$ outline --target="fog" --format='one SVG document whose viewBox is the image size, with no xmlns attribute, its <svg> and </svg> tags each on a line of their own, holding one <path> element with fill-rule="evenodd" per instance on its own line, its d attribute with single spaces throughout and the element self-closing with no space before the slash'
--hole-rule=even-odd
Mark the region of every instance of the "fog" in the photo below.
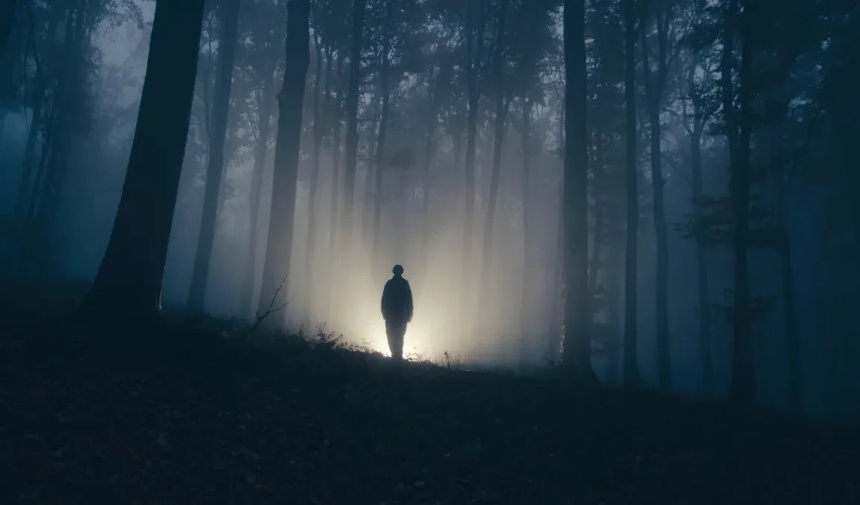
<svg viewBox="0 0 860 505">
<path fill-rule="evenodd" d="M 347 85 L 349 37 L 347 4 L 312 23 L 291 258 L 286 281 L 287 307 L 265 317 L 311 336 L 319 331 L 341 335 L 350 343 L 388 354 L 379 296 L 394 264 L 402 264 L 415 296 L 415 316 L 406 333 L 405 353 L 412 358 L 523 371 L 546 369 L 557 363 L 562 343 L 562 217 L 564 76 L 560 56 L 560 9 L 546 8 L 549 43 L 535 65 L 536 79 L 506 92 L 496 209 L 488 220 L 496 140 L 495 87 L 518 81 L 522 68 L 481 83 L 475 155 L 475 220 L 467 230 L 466 194 L 467 101 L 456 37 L 445 32 L 446 15 L 432 16 L 437 29 L 417 42 L 407 28 L 421 18 L 407 7 L 397 11 L 384 146 L 380 155 L 380 69 L 382 8 L 370 1 L 358 117 L 359 143 L 353 221 L 343 223 L 346 117 L 343 110 Z M 753 330 L 760 403 L 781 406 L 787 404 L 788 356 L 784 340 L 791 324 L 799 335 L 805 409 L 818 413 L 855 412 L 860 398 L 854 361 L 860 354 L 853 288 L 859 278 L 854 231 L 831 229 L 839 178 L 813 183 L 791 176 L 779 176 L 754 191 L 756 202 L 779 210 L 763 220 L 785 228 L 795 308 L 781 304 L 780 264 L 773 249 L 755 249 L 749 253 L 751 292 L 766 310 Z M 89 33 L 77 87 L 67 95 L 51 93 L 52 104 L 66 100 L 76 123 L 69 125 L 57 193 L 43 196 L 44 256 L 23 271 L 9 232 L 4 242 L 5 271 L 36 281 L 92 282 L 103 258 L 122 191 L 146 69 L 154 2 L 139 0 L 100 21 Z M 278 98 L 284 71 L 285 1 L 242 2 L 224 149 L 225 167 L 205 299 L 207 315 L 251 323 L 284 278 L 263 278 L 266 244 L 272 194 Z M 621 385 L 625 273 L 624 196 L 623 82 L 602 86 L 624 61 L 606 58 L 624 42 L 593 27 L 589 40 L 590 185 L 595 195 L 589 201 L 589 288 L 593 298 L 593 367 L 602 383 Z M 703 391 L 699 311 L 719 313 L 734 302 L 731 247 L 709 246 L 706 258 L 711 306 L 702 308 L 697 286 L 697 244 L 680 230 L 693 214 L 690 142 L 681 120 L 686 72 L 676 69 L 670 77 L 660 115 L 664 124 L 661 142 L 669 258 L 667 282 L 671 389 L 699 397 Z M 209 7 L 205 16 L 190 127 L 164 274 L 163 301 L 166 310 L 183 311 L 188 300 L 202 220 L 219 33 L 218 9 Z M 637 269 L 639 366 L 645 385 L 657 388 L 659 375 L 656 325 L 657 255 L 645 98 L 641 96 L 638 141 L 640 218 Z M 10 223 L 20 208 L 27 153 L 44 153 L 45 134 L 27 141 L 35 110 L 26 104 L 0 110 L 0 214 Z M 727 145 L 716 125 L 702 135 L 703 194 L 719 197 L 729 188 Z M 712 317 L 714 382 L 718 396 L 728 392 L 732 363 L 731 320 L 719 314 Z M 4 57 L 3 70 L 29 84 L 38 71 L 61 76 L 59 50 L 36 46 L 43 59 Z M 789 135 L 773 125 L 756 134 L 756 159 L 763 164 Z M 532 96 L 526 138 L 522 96 Z M 47 22 L 51 11 L 40 2 L 36 21 Z M 789 124 L 806 109 L 797 103 L 784 121 Z M 319 153 L 315 155 L 316 121 L 322 118 Z M 690 55 L 679 49 L 678 65 L 689 65 Z M 818 166 L 818 152 L 799 164 Z M 497 23 L 489 21 L 486 37 L 492 39 Z M 490 244 L 484 243 L 487 223 L 492 227 Z M 256 189 L 255 171 L 262 170 L 259 194 Z M 261 121 L 268 122 L 261 149 Z M 378 233 L 374 204 L 380 203 Z M 413 51 L 426 55 L 413 64 Z M 818 133 L 811 143 L 831 138 Z M 842 263 L 832 263 L 838 248 Z"/>
</svg>

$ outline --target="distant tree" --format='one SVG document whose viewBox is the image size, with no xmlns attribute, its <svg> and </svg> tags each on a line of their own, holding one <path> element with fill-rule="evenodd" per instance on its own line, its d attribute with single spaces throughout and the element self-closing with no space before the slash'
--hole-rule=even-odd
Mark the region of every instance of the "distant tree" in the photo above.
<svg viewBox="0 0 860 505">
<path fill-rule="evenodd" d="M 304 290 L 306 301 L 306 323 L 310 323 L 309 318 L 315 307 L 316 283 L 314 277 L 314 260 L 316 256 L 316 245 L 318 233 L 318 196 L 321 172 L 321 155 L 323 139 L 326 128 L 325 119 L 327 112 L 332 76 L 332 57 L 330 49 L 324 50 L 319 27 L 320 21 L 317 14 L 312 11 L 312 16 L 314 27 L 314 44 L 315 66 L 313 105 L 313 133 L 311 155 L 311 177 L 308 201 L 308 229 L 305 247 L 305 277 Z M 325 56 L 325 64 L 322 63 Z"/>
<path fill-rule="evenodd" d="M 355 193 L 358 147 L 358 107 L 361 78 L 361 60 L 366 0 L 354 0 L 349 82 L 346 98 L 346 115 L 347 125 L 345 149 L 346 153 L 345 182 L 345 190 L 343 202 L 341 225 L 344 233 L 344 245 L 350 244 L 351 240 L 355 210 Z"/>
<path fill-rule="evenodd" d="M 467 105 L 468 111 L 466 123 L 465 186 L 464 247 L 464 262 L 466 275 L 470 271 L 473 251 L 473 240 L 475 213 L 476 173 L 475 160 L 477 145 L 477 134 L 478 110 L 481 93 L 480 81 L 481 75 L 481 68 L 484 56 L 484 37 L 486 22 L 486 3 L 482 0 L 467 0 L 465 4 L 467 8 L 465 34 L 467 97 Z"/>
<path fill-rule="evenodd" d="M 305 87 L 310 55 L 310 0 L 290 0 L 288 7 L 288 20 L 285 50 L 286 54 L 284 80 L 278 99 L 279 107 L 278 128 L 276 142 L 271 212 L 259 307 L 260 314 L 268 311 L 272 302 L 276 307 L 287 306 L 287 288 L 271 292 L 272 283 L 284 283 L 288 281 L 292 251 L 299 157 Z M 281 326 L 271 319 L 267 324 Z M 277 295 L 273 302 L 273 295 Z"/>
<path fill-rule="evenodd" d="M 157 2 L 155 11 L 146 76 L 126 179 L 108 247 L 92 287 L 79 310 L 81 317 L 129 322 L 152 319 L 160 311 L 163 273 L 187 134 L 196 73 L 204 0 L 187 0 L 183 2 Z"/>
<path fill-rule="evenodd" d="M 718 62 L 715 39 L 704 27 L 710 24 L 707 0 L 699 0 L 690 4 L 687 12 L 692 18 L 686 39 L 687 57 L 683 62 L 678 84 L 681 89 L 682 125 L 690 145 L 690 166 L 692 201 L 698 221 L 706 218 L 703 207 L 696 204 L 705 200 L 703 156 L 703 138 L 719 109 L 720 101 L 715 73 Z M 706 399 L 713 399 L 715 393 L 712 318 L 711 284 L 708 263 L 708 245 L 706 240 L 696 240 L 696 258 L 699 340 L 701 352 L 703 394 Z"/>
<path fill-rule="evenodd" d="M 649 4 L 650 9 L 645 12 L 641 33 L 644 79 L 650 134 L 650 159 L 653 196 L 653 215 L 657 248 L 656 280 L 656 327 L 658 376 L 660 390 L 667 391 L 671 388 L 670 332 L 668 305 L 669 261 L 668 230 L 665 212 L 665 179 L 663 174 L 662 131 L 661 116 L 669 73 L 679 47 L 675 40 L 674 26 L 673 22 L 677 8 L 673 0 L 657 0 Z M 651 21 L 655 26 L 656 49 L 655 64 L 653 67 L 648 41 L 651 37 L 646 29 Z"/>
<path fill-rule="evenodd" d="M 624 4 L 625 46 L 625 132 L 626 148 L 625 153 L 626 217 L 625 275 L 624 324 L 624 386 L 635 387 L 640 383 L 637 346 L 638 346 L 637 273 L 639 217 L 640 213 L 639 206 L 637 152 L 636 94 L 635 83 L 635 55 L 637 32 L 637 12 L 635 0 L 622 0 Z"/>
<path fill-rule="evenodd" d="M 376 145 L 376 153 L 374 176 L 372 234 L 371 266 L 376 267 L 381 262 L 382 225 L 381 221 L 382 211 L 384 180 L 387 156 L 386 143 L 389 125 L 391 96 L 391 84 L 392 78 L 391 59 L 394 17 L 394 0 L 383 0 L 383 23 L 381 37 L 380 65 L 379 76 L 380 87 L 379 94 L 380 112 Z M 377 268 L 373 268 L 374 274 Z"/>
<path fill-rule="evenodd" d="M 218 72 L 215 83 L 212 112 L 212 122 L 208 147 L 209 151 L 203 209 L 188 300 L 188 306 L 193 312 L 203 312 L 218 215 L 218 210 L 225 170 L 225 138 L 227 133 L 229 109 L 240 14 L 240 0 L 223 0 L 220 13 L 221 23 L 221 30 L 218 42 Z"/>
<path fill-rule="evenodd" d="M 496 210 L 501 176 L 503 147 L 505 138 L 506 120 L 511 100 L 511 91 L 506 84 L 507 79 L 504 59 L 506 55 L 507 33 L 506 28 L 509 6 L 509 0 L 500 0 L 499 11 L 496 21 L 496 30 L 492 60 L 494 125 L 493 138 L 493 157 L 489 191 L 487 198 L 487 208 L 483 230 L 481 265 L 479 284 L 482 288 L 479 299 L 479 313 L 487 313 L 485 306 L 491 302 L 492 292 L 490 280 L 491 264 L 493 259 L 492 252 Z"/>
</svg>

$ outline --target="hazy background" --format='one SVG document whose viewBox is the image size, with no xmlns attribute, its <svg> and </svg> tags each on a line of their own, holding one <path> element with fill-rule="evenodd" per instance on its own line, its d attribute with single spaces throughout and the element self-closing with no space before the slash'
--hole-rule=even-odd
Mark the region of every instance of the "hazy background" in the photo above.
<svg viewBox="0 0 860 505">
<path fill-rule="evenodd" d="M 359 159 L 352 243 L 344 243 L 331 233 L 333 166 L 344 162 L 341 139 L 324 138 L 319 163 L 314 246 L 307 248 L 312 169 L 313 104 L 318 63 L 312 46 L 307 91 L 288 306 L 284 314 L 289 328 L 311 330 L 321 324 L 352 341 L 387 353 L 379 300 L 394 263 L 403 264 L 415 296 L 415 318 L 406 335 L 406 352 L 437 360 L 446 352 L 468 363 L 518 368 L 550 365 L 560 344 L 560 253 L 561 110 L 563 89 L 558 8 L 548 8 L 550 40 L 532 90 L 537 98 L 531 114 L 530 193 L 523 198 L 522 106 L 513 94 L 506 124 L 488 278 L 481 282 L 481 262 L 495 134 L 491 82 L 486 85 L 478 124 L 476 218 L 471 238 L 474 262 L 464 264 L 463 172 L 465 149 L 463 86 L 455 63 L 439 87 L 443 102 L 431 117 L 426 71 L 404 64 L 393 72 L 381 195 L 368 182 L 368 172 L 375 170 L 379 112 L 377 66 L 378 7 L 370 1 L 367 56 L 359 114 Z M 49 254 L 28 277 L 38 280 L 93 280 L 104 252 L 121 192 L 144 77 L 154 2 L 116 2 L 115 13 L 96 23 L 83 48 L 80 88 L 69 100 L 79 105 L 64 151 L 65 177 L 53 211 L 44 216 Z M 858 279 L 855 236 L 833 229 L 834 195 L 841 193 L 838 182 L 789 179 L 784 185 L 782 221 L 788 233 L 802 361 L 804 402 L 811 412 L 856 412 L 860 399 L 856 363 L 860 348 L 854 288 Z M 225 151 L 226 169 L 205 306 L 213 316 L 251 320 L 260 289 L 248 289 L 252 203 L 261 203 L 254 280 L 256 287 L 281 281 L 261 278 L 270 191 L 254 197 L 252 184 L 262 103 L 279 89 L 286 13 L 283 2 L 243 2 Z M 682 79 L 687 60 L 682 50 L 665 98 L 663 152 L 670 259 L 668 276 L 672 389 L 696 395 L 702 385 L 698 314 L 701 309 L 697 296 L 695 243 L 674 230 L 692 215 L 689 142 L 677 116 L 684 99 Z M 164 304 L 181 308 L 188 295 L 201 218 L 207 154 L 207 120 L 218 50 L 216 13 L 209 12 L 204 26 L 196 95 L 164 282 Z M 780 303 L 779 264 L 772 250 L 755 250 L 751 255 L 753 296 L 768 303 L 766 315 L 754 326 L 760 397 L 769 405 L 786 403 L 785 307 Z M 605 225 L 600 239 L 599 270 L 594 274 L 595 322 L 601 335 L 593 363 L 601 379 L 612 384 L 621 379 L 620 346 L 623 324 L 623 227 Z M 638 271 L 640 367 L 647 384 L 656 385 L 654 295 L 657 282 L 647 129 L 640 130 L 641 194 L 640 250 Z M 604 129 L 605 140 L 592 154 L 593 184 L 606 184 L 605 198 L 591 207 L 624 200 L 618 173 L 624 154 L 618 123 L 623 119 L 623 89 L 595 90 L 594 97 L 610 96 L 615 105 L 591 104 L 591 124 Z M 14 217 L 33 108 L 3 105 L 0 115 L 0 216 Z M 704 193 L 722 196 L 728 185 L 725 142 L 718 131 L 703 136 Z M 706 254 L 712 303 L 732 304 L 731 253 L 727 248 L 713 247 Z M 713 317 L 715 381 L 720 395 L 727 389 L 731 346 L 729 320 Z M 405 28 L 392 51 L 395 62 L 406 62 L 412 51 L 436 51 L 454 38 L 441 27 L 420 41 L 411 40 Z M 54 39 L 39 38 L 42 70 L 51 73 L 73 55 L 63 55 L 61 25 Z M 609 51 L 623 41 L 596 31 L 589 40 L 595 83 L 617 62 L 598 64 L 600 51 Z M 271 189 L 275 115 L 263 165 L 263 189 Z M 324 31 L 335 56 L 346 51 L 349 30 Z M 34 76 L 33 56 L 3 63 L 3 69 Z M 381 230 L 378 245 L 372 242 L 372 201 L 381 198 Z M 270 89 L 261 91 L 260 58 L 276 67 Z M 428 182 L 422 177 L 429 124 L 434 124 Z M 833 247 L 847 247 L 843 263 L 833 264 Z M 329 108 L 335 115 L 341 98 L 333 84 Z M 801 92 L 786 122 L 804 111 Z M 766 184 L 759 194 L 764 203 L 774 199 Z M 527 243 L 524 206 L 532 208 Z M 343 22 L 348 23 L 349 2 L 341 2 Z M 13 259 L 7 260 L 7 272 L 17 275 Z M 811 158 L 806 166 L 814 173 L 819 162 Z M 43 2 L 35 16 L 49 16 Z M 332 78 L 345 83 L 346 64 L 341 75 Z M 45 139 L 36 139 L 36 153 Z"/>
</svg>

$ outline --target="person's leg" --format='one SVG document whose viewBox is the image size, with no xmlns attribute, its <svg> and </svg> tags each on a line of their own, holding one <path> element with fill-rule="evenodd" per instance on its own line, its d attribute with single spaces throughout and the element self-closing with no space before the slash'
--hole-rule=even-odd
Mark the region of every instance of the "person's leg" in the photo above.
<svg viewBox="0 0 860 505">
<path fill-rule="evenodd" d="M 396 343 L 397 339 L 397 327 L 387 320 L 385 321 L 386 333 L 387 339 L 390 353 L 392 357 L 395 357 L 397 347 Z"/>
<path fill-rule="evenodd" d="M 407 323 L 403 323 L 397 327 L 395 331 L 395 337 L 396 355 L 397 359 L 401 359 L 403 354 L 405 335 Z M 393 351 L 392 353 L 393 357 L 395 354 Z"/>
</svg>

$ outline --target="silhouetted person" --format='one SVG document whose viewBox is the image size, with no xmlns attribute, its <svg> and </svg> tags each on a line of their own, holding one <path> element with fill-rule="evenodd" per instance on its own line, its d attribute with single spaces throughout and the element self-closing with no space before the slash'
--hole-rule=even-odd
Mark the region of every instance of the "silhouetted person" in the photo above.
<svg viewBox="0 0 860 505">
<path fill-rule="evenodd" d="M 381 303 L 382 314 L 386 324 L 386 332 L 391 356 L 398 361 L 402 358 L 405 332 L 408 324 L 413 318 L 413 299 L 411 289 L 407 280 L 402 277 L 404 270 L 401 265 L 395 265 L 392 271 L 394 275 L 384 286 Z"/>
</svg>

